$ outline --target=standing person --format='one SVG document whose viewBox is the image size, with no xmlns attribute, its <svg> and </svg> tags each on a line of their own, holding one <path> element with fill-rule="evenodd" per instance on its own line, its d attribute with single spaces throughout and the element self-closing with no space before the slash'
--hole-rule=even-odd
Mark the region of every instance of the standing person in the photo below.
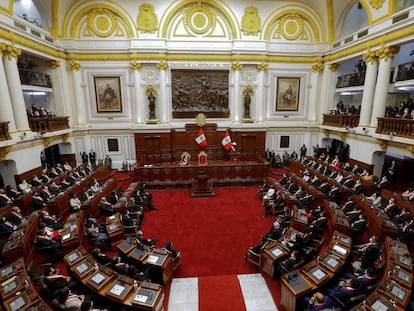
<svg viewBox="0 0 414 311">
<path fill-rule="evenodd" d="M 89 160 L 92 167 L 95 168 L 96 166 L 96 155 L 95 150 L 94 152 L 92 148 L 89 153 Z"/>
<path fill-rule="evenodd" d="M 87 153 L 84 151 L 81 155 L 83 165 L 84 164 L 88 164 L 88 158 L 89 158 Z"/>
<path fill-rule="evenodd" d="M 304 158 L 306 158 L 307 151 L 307 147 L 305 145 L 304 143 L 300 149 L 300 162 L 302 162 Z"/>
</svg>

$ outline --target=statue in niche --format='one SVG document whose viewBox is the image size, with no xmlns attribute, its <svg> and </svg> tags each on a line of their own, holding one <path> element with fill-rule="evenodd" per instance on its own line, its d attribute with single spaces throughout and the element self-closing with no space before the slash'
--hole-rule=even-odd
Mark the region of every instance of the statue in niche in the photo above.
<svg viewBox="0 0 414 311">
<path fill-rule="evenodd" d="M 250 119 L 250 110 L 251 98 L 250 93 L 246 92 L 246 94 L 244 96 L 244 118 L 246 119 Z"/>
<path fill-rule="evenodd" d="M 152 92 L 150 92 L 148 96 L 149 110 L 149 119 L 152 120 L 156 119 L 155 112 L 155 102 L 156 98 Z"/>
</svg>

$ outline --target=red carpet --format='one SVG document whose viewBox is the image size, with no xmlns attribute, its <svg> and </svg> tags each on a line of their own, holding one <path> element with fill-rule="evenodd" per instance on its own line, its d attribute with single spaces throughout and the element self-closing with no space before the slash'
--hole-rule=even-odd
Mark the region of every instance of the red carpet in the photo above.
<svg viewBox="0 0 414 311">
<path fill-rule="evenodd" d="M 153 194 L 153 202 L 160 210 L 145 212 L 145 223 L 142 227 L 145 237 L 158 239 L 158 246 L 162 246 L 168 239 L 172 240 L 175 248 L 181 251 L 183 259 L 182 269 L 176 270 L 175 277 L 240 274 L 258 272 L 252 268 L 247 267 L 244 256 L 248 247 L 260 241 L 260 237 L 269 229 L 272 223 L 272 218 L 262 219 L 263 208 L 259 199 L 255 195 L 258 187 L 248 187 L 244 188 L 216 188 L 216 197 L 191 198 L 188 190 L 150 190 Z"/>
<path fill-rule="evenodd" d="M 238 279 L 236 275 L 232 276 L 214 276 L 200 277 L 198 280 L 199 294 L 200 292 L 199 301 L 199 311 L 245 311 L 246 309 Z"/>
</svg>

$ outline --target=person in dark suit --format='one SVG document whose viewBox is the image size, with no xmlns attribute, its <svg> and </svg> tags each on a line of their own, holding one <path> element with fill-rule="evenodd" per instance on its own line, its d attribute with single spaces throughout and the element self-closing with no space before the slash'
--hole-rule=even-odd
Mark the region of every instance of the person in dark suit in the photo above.
<svg viewBox="0 0 414 311">
<path fill-rule="evenodd" d="M 149 239 L 144 237 L 143 231 L 140 230 L 137 232 L 136 239 L 145 249 L 145 247 L 150 248 L 155 247 L 156 243 L 157 243 L 157 239 Z"/>
<path fill-rule="evenodd" d="M 133 219 L 130 217 L 129 212 L 130 211 L 126 210 L 122 212 L 121 221 L 124 226 L 131 227 L 135 225 L 136 225 Z"/>
<path fill-rule="evenodd" d="M 51 266 L 44 271 L 44 275 L 45 277 L 44 281 L 47 286 L 50 290 L 51 292 L 55 292 L 61 290 L 66 287 L 73 289 L 74 288 L 78 285 L 78 283 L 74 281 L 72 281 L 71 277 L 63 275 L 58 273 L 55 267 Z"/>
<path fill-rule="evenodd" d="M 329 294 L 329 296 L 333 297 L 334 296 L 338 298 L 342 301 L 344 301 L 360 292 L 359 290 L 360 284 L 359 280 L 355 277 L 351 279 L 346 281 L 340 281 L 339 284 L 328 290 Z"/>
<path fill-rule="evenodd" d="M 338 201 L 340 197 L 340 192 L 339 187 L 335 184 L 333 184 L 330 189 L 328 193 L 327 194 L 327 198 L 329 201 L 338 202 Z"/>
<path fill-rule="evenodd" d="M 317 175 L 315 174 L 311 180 L 310 183 L 313 187 L 318 188 L 320 186 L 321 182 Z"/>
<path fill-rule="evenodd" d="M 378 183 L 377 188 L 380 189 L 380 190 L 389 188 L 391 184 L 390 183 L 387 176 L 383 176 L 380 182 Z"/>
<path fill-rule="evenodd" d="M 107 248 L 111 248 L 111 241 L 109 236 L 107 233 L 101 232 L 99 228 L 93 224 L 87 223 L 86 227 L 85 234 L 88 240 L 92 245 L 97 246 L 101 245 L 104 242 Z"/>
<path fill-rule="evenodd" d="M 352 176 L 353 175 L 349 175 L 343 179 L 343 185 L 348 188 L 352 188 L 355 184 L 355 182 Z"/>
<path fill-rule="evenodd" d="M 361 272 L 363 272 L 362 274 L 354 273 L 356 274 L 347 273 L 344 278 L 341 278 L 342 281 L 347 282 L 354 278 L 358 279 L 359 285 L 358 290 L 361 291 L 365 290 L 368 286 L 375 284 L 378 280 L 377 274 L 375 268 L 371 267 L 369 267 Z"/>
<path fill-rule="evenodd" d="M 46 202 L 55 196 L 50 192 L 48 187 L 47 185 L 43 185 L 41 190 L 39 194 L 45 202 Z"/>
<path fill-rule="evenodd" d="M 297 250 L 293 250 L 288 258 L 280 262 L 277 266 L 274 273 L 275 273 L 275 277 L 280 277 L 284 274 L 291 271 L 296 264 L 300 261 L 300 252 Z"/>
<path fill-rule="evenodd" d="M 328 193 L 330 188 L 329 185 L 328 181 L 326 180 L 324 181 L 319 185 L 318 189 L 322 192 L 326 194 Z"/>
<path fill-rule="evenodd" d="M 4 207 L 5 206 L 8 204 L 12 204 L 13 200 L 12 198 L 7 195 L 4 189 L 0 188 L 0 207 Z"/>
<path fill-rule="evenodd" d="M 21 212 L 20 208 L 17 206 L 12 206 L 8 218 L 10 222 L 17 226 L 21 224 L 24 220 L 24 217 Z"/>
<path fill-rule="evenodd" d="M 16 229 L 17 231 L 17 226 L 8 220 L 7 221 L 6 217 L 0 217 L 0 232 L 2 236 L 7 236 L 14 232 Z"/>
<path fill-rule="evenodd" d="M 33 187 L 34 188 L 40 187 L 41 186 L 43 182 L 39 179 L 37 175 L 33 175 L 33 176 L 30 183 Z"/>
<path fill-rule="evenodd" d="M 364 192 L 364 188 L 360 179 L 357 179 L 357 180 L 352 188 L 354 194 L 362 194 Z"/>
<path fill-rule="evenodd" d="M 45 207 L 46 207 L 46 203 L 43 199 L 39 194 L 38 192 L 34 192 L 32 196 L 31 202 L 32 206 L 35 210 L 41 209 Z"/>
<path fill-rule="evenodd" d="M 7 185 L 6 188 L 6 195 L 12 199 L 14 199 L 22 195 L 22 192 L 17 190 L 10 185 Z"/>
<path fill-rule="evenodd" d="M 96 247 L 91 251 L 92 255 L 96 260 L 99 264 L 103 265 L 107 265 L 111 263 L 111 257 L 110 257 L 101 251 L 101 249 L 97 247 Z"/>
<path fill-rule="evenodd" d="M 367 228 L 368 224 L 367 217 L 365 214 L 361 213 L 360 215 L 359 213 L 359 219 L 354 222 L 351 223 L 350 228 L 350 233 L 357 234 L 362 234 Z"/>
<path fill-rule="evenodd" d="M 399 214 L 400 209 L 398 205 L 396 204 L 395 199 L 396 198 L 390 198 L 388 203 L 383 209 L 383 210 L 388 216 L 388 217 L 392 219 Z"/>
<path fill-rule="evenodd" d="M 113 205 L 105 198 L 107 197 L 102 197 L 99 204 L 98 205 L 100 211 L 107 215 L 113 215 L 114 211 L 113 209 Z"/>
<path fill-rule="evenodd" d="M 319 218 L 318 218 L 311 223 L 310 223 L 309 227 L 314 231 L 318 233 L 323 233 L 328 225 L 328 219 L 326 211 L 322 211 Z"/>
<path fill-rule="evenodd" d="M 304 297 L 305 309 L 306 307 L 308 311 L 313 311 L 328 310 L 333 307 L 334 307 L 334 303 L 332 299 L 328 296 L 327 296 L 320 292 L 316 292 L 312 297 Z"/>
</svg>

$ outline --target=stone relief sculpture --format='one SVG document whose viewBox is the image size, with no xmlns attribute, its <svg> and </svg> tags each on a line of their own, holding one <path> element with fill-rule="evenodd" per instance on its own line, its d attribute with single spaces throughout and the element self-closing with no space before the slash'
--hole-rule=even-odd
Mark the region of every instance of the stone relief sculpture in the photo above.
<svg viewBox="0 0 414 311">
<path fill-rule="evenodd" d="M 158 22 L 157 15 L 155 14 L 153 5 L 149 4 L 143 4 L 139 6 L 139 13 L 137 19 L 137 29 L 144 32 L 148 33 L 155 32 L 158 28 Z"/>
<path fill-rule="evenodd" d="M 178 69 L 171 70 L 172 82 L 172 105 L 173 117 L 192 117 L 200 112 L 208 113 L 208 117 L 228 117 L 229 113 L 228 102 L 229 74 L 229 70 L 183 70 Z"/>
</svg>

